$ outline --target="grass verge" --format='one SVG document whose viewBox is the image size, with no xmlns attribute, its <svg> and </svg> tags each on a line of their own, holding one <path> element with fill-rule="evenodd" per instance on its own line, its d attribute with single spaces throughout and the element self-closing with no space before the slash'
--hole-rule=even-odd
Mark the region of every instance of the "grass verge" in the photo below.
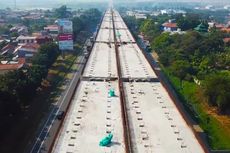
<svg viewBox="0 0 230 153">
<path fill-rule="evenodd" d="M 202 91 L 201 87 L 194 83 L 195 82 L 182 81 L 182 85 L 178 77 L 171 75 L 170 70 L 161 66 L 164 73 L 176 91 L 179 97 L 185 106 L 187 110 L 187 111 L 199 124 L 205 132 L 206 132 L 208 136 L 208 140 L 209 144 L 213 150 L 229 150 L 230 148 L 230 120 L 229 116 L 219 115 L 217 112 L 216 108 L 215 108 L 208 106 L 203 97 Z"/>
</svg>

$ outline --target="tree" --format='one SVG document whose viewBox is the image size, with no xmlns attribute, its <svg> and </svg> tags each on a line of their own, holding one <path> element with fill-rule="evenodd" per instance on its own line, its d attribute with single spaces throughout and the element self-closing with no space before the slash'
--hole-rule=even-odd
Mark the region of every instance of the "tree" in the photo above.
<svg viewBox="0 0 230 153">
<path fill-rule="evenodd" d="M 155 26 L 155 24 L 153 20 L 152 19 L 148 19 L 146 20 L 142 23 L 140 27 L 140 31 L 144 33 L 148 33 L 150 31 L 148 30 L 153 30 Z"/>
<path fill-rule="evenodd" d="M 194 29 L 200 22 L 200 18 L 198 14 L 188 13 L 190 14 L 186 14 L 186 16 L 183 16 L 183 14 L 178 14 L 176 17 L 176 19 L 178 27 L 185 31 L 185 30 Z"/>
<path fill-rule="evenodd" d="M 47 59 L 46 64 L 43 64 L 49 68 L 51 66 L 56 59 L 57 57 L 60 53 L 59 49 L 58 48 L 57 44 L 53 43 L 48 43 L 41 45 L 39 49 L 39 55 L 37 56 L 43 56 L 41 55 L 42 53 L 45 59 L 45 56 L 47 56 Z"/>
<path fill-rule="evenodd" d="M 144 33 L 148 38 L 149 36 L 149 40 L 150 39 L 154 38 L 160 34 L 160 29 L 159 24 L 155 24 L 154 20 L 150 19 L 146 19 L 148 20 L 144 20 L 140 26 L 140 31 Z"/>
<path fill-rule="evenodd" d="M 137 19 L 133 16 L 126 16 L 123 18 L 126 24 L 130 30 L 134 35 L 136 37 L 141 30 L 140 29 L 141 26 L 145 20 L 143 19 Z"/>
<path fill-rule="evenodd" d="M 74 17 L 72 21 L 73 21 L 73 28 L 74 40 L 75 40 L 77 35 L 84 27 L 84 26 L 81 19 L 78 17 Z"/>
<path fill-rule="evenodd" d="M 45 54 L 38 54 L 34 56 L 32 60 L 33 65 L 43 65 L 47 68 L 48 68 L 48 64 L 49 60 L 47 55 Z"/>
<path fill-rule="evenodd" d="M 169 46 L 173 41 L 171 38 L 172 37 L 168 34 L 170 33 L 164 33 L 154 39 L 151 45 L 151 47 L 155 49 L 158 53 L 162 51 L 165 47 Z"/>
<path fill-rule="evenodd" d="M 80 17 L 75 17 L 72 19 L 73 23 L 73 30 L 74 36 L 74 40 L 76 40 L 77 36 L 80 32 L 81 31 L 85 30 L 86 29 L 88 30 L 86 31 L 94 32 L 95 30 L 96 25 L 97 25 L 101 18 L 102 14 L 98 9 L 88 9 L 90 10 L 86 10 Z"/>
<path fill-rule="evenodd" d="M 188 61 L 182 60 L 178 60 L 176 61 L 172 64 L 171 69 L 173 74 L 178 77 L 182 80 L 185 79 L 185 78 L 187 74 L 191 74 L 192 69 L 190 63 Z"/>
<path fill-rule="evenodd" d="M 169 66 L 170 62 L 169 63 L 170 60 L 168 55 L 166 54 L 168 53 L 163 52 L 165 53 L 162 53 L 158 54 L 160 63 L 164 65 L 165 66 Z"/>
<path fill-rule="evenodd" d="M 206 37 L 207 38 L 203 40 L 201 45 L 200 50 L 203 54 L 209 54 L 215 52 L 222 52 L 224 48 L 223 36 L 221 32 L 217 31 L 216 32 L 212 32 Z"/>
<path fill-rule="evenodd" d="M 214 74 L 207 76 L 204 82 L 204 91 L 205 95 L 207 98 L 210 105 L 217 106 L 219 110 L 219 112 L 224 113 L 228 110 L 230 109 L 230 100 L 229 102 L 230 96 L 230 77 L 229 73 L 217 73 L 215 74 Z"/>
<path fill-rule="evenodd" d="M 216 54 L 211 53 L 210 55 L 203 56 L 201 60 L 198 69 L 199 67 L 199 73 L 203 74 L 205 76 L 215 71 L 216 66 L 217 62 L 216 64 L 217 59 Z"/>
<path fill-rule="evenodd" d="M 4 91 L 0 90 L 0 109 L 1 115 L 18 114 L 16 113 L 20 112 L 20 105 L 17 100 L 17 97 L 11 93 L 7 91 Z"/>
<path fill-rule="evenodd" d="M 9 34 L 10 33 L 10 29 L 6 26 L 0 26 L 0 34 Z"/>
<path fill-rule="evenodd" d="M 29 80 L 28 74 L 28 70 L 26 69 L 22 70 L 22 69 L 19 70 L 14 72 L 17 73 L 17 80 L 15 86 L 16 94 L 19 100 L 21 105 L 24 106 L 28 105 L 29 103 L 30 105 L 30 101 L 32 98 L 36 93 L 36 88 L 39 86 L 35 86 L 37 85 L 30 79 Z"/>
<path fill-rule="evenodd" d="M 55 12 L 55 16 L 58 18 L 66 18 L 70 17 L 71 13 L 72 12 L 68 11 L 68 9 L 66 5 L 65 5 L 61 6 L 61 7 L 56 9 Z"/>
</svg>

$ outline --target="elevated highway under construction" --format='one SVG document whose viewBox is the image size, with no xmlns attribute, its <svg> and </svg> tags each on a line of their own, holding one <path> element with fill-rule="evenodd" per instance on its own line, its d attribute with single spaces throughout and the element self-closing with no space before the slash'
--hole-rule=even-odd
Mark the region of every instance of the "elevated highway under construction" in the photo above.
<svg viewBox="0 0 230 153">
<path fill-rule="evenodd" d="M 202 144 L 177 107 L 168 92 L 159 80 L 149 61 L 139 47 L 119 13 L 114 9 L 111 8 L 106 11 L 98 34 L 82 75 L 80 83 L 78 84 L 69 109 L 65 117 L 61 128 L 56 138 L 51 152 L 56 153 L 151 153 L 201 153 L 206 152 Z M 112 142 L 105 146 L 98 145 L 102 139 L 109 134 L 113 134 Z"/>
</svg>

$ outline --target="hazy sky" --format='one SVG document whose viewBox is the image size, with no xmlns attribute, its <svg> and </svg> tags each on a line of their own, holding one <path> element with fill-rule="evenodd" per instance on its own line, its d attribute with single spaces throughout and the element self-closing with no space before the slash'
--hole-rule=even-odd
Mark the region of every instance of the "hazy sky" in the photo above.
<svg viewBox="0 0 230 153">
<path fill-rule="evenodd" d="M 109 2 L 109 0 L 16 0 L 17 4 L 17 7 L 26 7 L 30 8 L 37 7 L 43 7 L 45 8 L 50 7 L 50 8 L 54 7 L 58 7 L 61 5 L 67 4 L 67 5 L 72 3 L 76 4 L 79 2 Z M 210 3 L 223 4 L 221 3 L 227 4 L 225 3 L 230 4 L 230 0 L 114 0 L 114 2 L 141 2 L 145 1 L 162 2 L 187 2 Z M 0 8 L 13 7 L 14 7 L 14 4 L 15 0 L 0 0 Z"/>
<path fill-rule="evenodd" d="M 98 1 L 99 2 L 103 1 L 107 2 L 110 0 L 16 0 L 19 3 L 28 3 L 26 2 L 33 3 L 40 3 L 49 1 L 52 2 L 59 2 L 57 3 L 64 2 L 88 2 L 92 1 L 94 2 Z M 162 2 L 166 1 L 175 2 L 181 2 L 179 1 L 186 2 L 229 2 L 230 0 L 114 0 L 114 2 L 119 1 L 132 1 L 130 2 L 135 1 L 155 1 Z M 4 0 L 0 0 L 0 2 L 9 3 L 14 3 L 15 0 Z"/>
</svg>

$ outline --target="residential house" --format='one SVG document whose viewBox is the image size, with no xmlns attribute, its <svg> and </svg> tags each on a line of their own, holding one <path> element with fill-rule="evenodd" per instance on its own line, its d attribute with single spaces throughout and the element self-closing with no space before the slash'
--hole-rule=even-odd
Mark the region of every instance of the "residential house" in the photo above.
<svg viewBox="0 0 230 153">
<path fill-rule="evenodd" d="M 53 38 L 49 35 L 39 35 L 41 36 L 37 36 L 36 39 L 37 44 L 41 45 L 42 44 L 49 43 L 47 42 L 52 42 L 53 40 Z"/>
<path fill-rule="evenodd" d="M 215 23 L 215 25 L 214 25 L 216 29 L 220 29 L 219 30 L 226 27 L 224 24 L 219 24 Z"/>
<path fill-rule="evenodd" d="M 28 43 L 31 44 L 35 43 L 39 44 L 43 44 L 48 42 L 52 42 L 53 40 L 51 36 L 50 35 L 46 35 L 38 34 L 37 35 L 29 36 L 22 36 L 22 35 L 17 38 L 16 41 L 17 41 L 19 45 L 28 44 Z"/>
<path fill-rule="evenodd" d="M 6 44 L 1 50 L 1 53 L 0 54 L 3 55 L 9 55 L 13 54 L 13 53 L 15 50 L 17 46 L 18 45 L 16 45 L 12 43 L 10 43 Z"/>
<path fill-rule="evenodd" d="M 27 35 L 28 33 L 28 27 L 24 26 L 18 26 L 20 25 L 16 26 L 15 26 L 10 29 L 10 32 L 16 32 L 20 35 Z"/>
<path fill-rule="evenodd" d="M 25 59 L 23 58 L 18 58 L 18 62 L 13 62 L 1 61 L 0 68 L 0 74 L 3 74 L 9 72 L 9 71 L 18 70 L 24 67 L 25 65 Z"/>
<path fill-rule="evenodd" d="M 220 29 L 222 32 L 226 33 L 230 33 L 230 28 L 228 27 Z"/>
<path fill-rule="evenodd" d="M 44 26 L 44 30 L 48 32 L 53 38 L 57 38 L 59 30 L 58 25 L 49 25 L 45 27 Z"/>
<path fill-rule="evenodd" d="M 169 21 L 164 23 L 163 25 L 162 23 L 162 30 L 167 32 L 171 32 L 179 30 L 178 29 L 177 23 L 174 23 L 174 21 L 170 20 Z"/>
<path fill-rule="evenodd" d="M 24 36 L 22 35 L 20 36 L 16 39 L 19 44 L 23 44 L 32 43 L 38 43 L 36 41 L 36 37 L 32 36 Z"/>
<path fill-rule="evenodd" d="M 14 54 L 17 54 L 19 58 L 25 58 L 26 60 L 32 58 L 36 53 L 37 55 L 38 50 L 40 46 L 39 44 L 33 43 L 28 43 L 23 45 L 22 45 L 15 50 Z"/>
</svg>

